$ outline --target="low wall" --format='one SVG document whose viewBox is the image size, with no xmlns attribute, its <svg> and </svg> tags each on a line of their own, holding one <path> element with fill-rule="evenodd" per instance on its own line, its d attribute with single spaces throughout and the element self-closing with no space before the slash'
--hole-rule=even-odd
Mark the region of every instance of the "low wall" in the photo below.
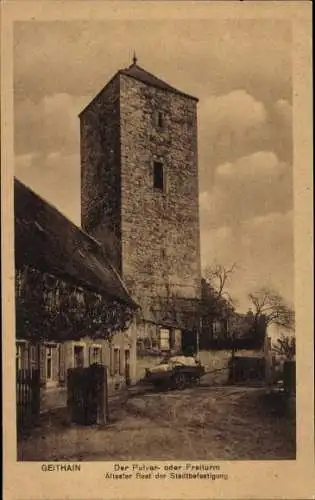
<svg viewBox="0 0 315 500">
<path fill-rule="evenodd" d="M 213 385 L 218 384 L 224 384 L 228 382 L 228 363 L 231 358 L 231 350 L 211 350 L 207 351 L 203 350 L 199 352 L 199 358 L 201 362 L 204 366 L 206 371 L 206 374 L 203 379 L 206 382 Z M 263 357 L 262 351 L 244 350 L 239 350 L 235 353 L 236 356 Z"/>
<path fill-rule="evenodd" d="M 136 381 L 140 380 L 144 377 L 146 368 L 150 368 L 160 363 L 163 358 L 160 356 L 151 356 L 147 355 L 145 356 L 139 356 L 137 357 L 136 368 Z"/>
<path fill-rule="evenodd" d="M 228 363 L 231 357 L 231 350 L 201 350 L 198 355 L 199 360 L 204 366 L 207 373 L 203 378 L 206 383 L 213 384 L 225 384 L 228 380 Z M 137 356 L 136 377 L 137 382 L 144 377 L 146 368 L 150 368 L 158 364 L 162 360 L 162 356 L 154 356 L 146 355 L 146 356 Z M 264 357 L 262 351 L 240 350 L 236 352 L 236 356 Z"/>
</svg>

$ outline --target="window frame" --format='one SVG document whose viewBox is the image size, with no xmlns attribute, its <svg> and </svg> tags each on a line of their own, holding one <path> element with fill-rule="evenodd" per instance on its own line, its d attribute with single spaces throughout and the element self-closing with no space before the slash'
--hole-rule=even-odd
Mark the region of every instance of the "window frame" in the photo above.
<svg viewBox="0 0 315 500">
<path fill-rule="evenodd" d="M 163 130 L 165 126 L 165 115 L 162 110 L 157 110 L 155 114 L 155 125 L 158 130 Z"/>
<path fill-rule="evenodd" d="M 38 365 L 38 357 L 37 353 L 38 347 L 36 344 L 30 344 L 29 347 L 29 365 L 30 369 L 36 369 Z"/>
<path fill-rule="evenodd" d="M 16 367 L 17 371 L 21 371 L 19 370 L 23 369 L 23 347 L 25 347 L 25 346 L 23 342 L 18 342 L 17 340 L 16 345 Z"/>
<path fill-rule="evenodd" d="M 75 348 L 77 347 L 82 348 L 83 356 L 83 363 L 82 368 L 86 367 L 85 366 L 86 360 L 85 362 L 86 356 L 86 344 L 85 342 L 81 342 L 75 341 L 74 343 L 73 341 L 72 347 L 73 367 L 77 367 L 75 361 L 76 361 L 75 352 Z"/>
<path fill-rule="evenodd" d="M 113 366 L 112 370 L 113 376 L 120 375 L 121 367 L 121 349 L 118 347 L 113 347 Z"/>
<path fill-rule="evenodd" d="M 93 344 L 90 346 L 89 357 L 89 364 L 90 366 L 93 364 L 102 364 L 103 352 L 102 345 L 100 344 Z M 96 357 L 95 358 L 94 351 L 97 350 L 98 352 L 98 356 Z M 98 359 L 98 361 L 95 361 L 95 359 Z"/>
<path fill-rule="evenodd" d="M 163 193 L 166 191 L 165 165 L 164 162 L 160 159 L 154 159 L 153 162 L 153 186 L 154 190 Z M 157 169 L 160 168 L 160 171 L 157 176 Z"/>
<path fill-rule="evenodd" d="M 161 327 L 159 330 L 159 343 L 160 349 L 165 350 L 170 350 L 171 347 L 170 330 L 169 328 Z M 163 342 L 167 340 L 167 342 Z M 163 335 L 164 333 L 164 337 Z"/>
</svg>

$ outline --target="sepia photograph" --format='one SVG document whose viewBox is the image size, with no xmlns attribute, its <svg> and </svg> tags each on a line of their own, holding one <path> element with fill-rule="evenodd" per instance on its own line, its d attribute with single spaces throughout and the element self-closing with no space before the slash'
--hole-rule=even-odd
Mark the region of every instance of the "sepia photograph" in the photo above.
<svg viewBox="0 0 315 500">
<path fill-rule="evenodd" d="M 163 22 L 18 22 L 14 27 L 14 136 L 15 168 L 14 193 L 16 317 L 16 368 L 18 460 L 118 460 L 213 459 L 246 460 L 295 459 L 295 333 L 294 308 L 292 96 L 292 32 L 290 22 L 280 20 L 210 21 Z"/>
<path fill-rule="evenodd" d="M 314 447 L 314 391 L 310 373 L 313 365 L 312 296 L 310 146 L 311 142 L 310 101 L 310 11 L 288 3 L 272 8 L 265 2 L 215 2 L 208 7 L 204 2 L 78 2 L 37 2 L 22 13 L 8 0 L 3 28 L 2 75 L 2 163 L 1 182 L 4 298 L 3 347 L 5 446 L 7 469 L 6 493 L 9 500 L 113 498 L 299 498 L 312 490 Z"/>
</svg>

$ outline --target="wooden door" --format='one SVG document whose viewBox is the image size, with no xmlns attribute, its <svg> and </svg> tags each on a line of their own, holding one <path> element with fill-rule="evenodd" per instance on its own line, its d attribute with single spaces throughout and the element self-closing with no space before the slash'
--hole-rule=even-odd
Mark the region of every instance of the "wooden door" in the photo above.
<svg viewBox="0 0 315 500">
<path fill-rule="evenodd" d="M 84 366 L 84 347 L 79 345 L 74 345 L 74 367 L 77 368 L 83 368 Z"/>
<path fill-rule="evenodd" d="M 131 380 L 130 377 L 130 351 L 131 350 L 127 349 L 125 351 L 125 360 L 124 364 L 125 368 L 125 375 L 126 385 L 130 385 Z"/>
</svg>

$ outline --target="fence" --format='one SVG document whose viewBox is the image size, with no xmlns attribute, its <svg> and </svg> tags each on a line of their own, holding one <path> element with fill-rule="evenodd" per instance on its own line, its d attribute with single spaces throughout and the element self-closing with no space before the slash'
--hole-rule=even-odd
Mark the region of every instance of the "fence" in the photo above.
<svg viewBox="0 0 315 500">
<path fill-rule="evenodd" d="M 17 410 L 16 414 L 17 422 L 17 429 L 18 433 L 36 424 L 38 420 L 40 412 L 40 372 L 38 369 L 32 370 L 23 369 L 17 371 L 16 378 L 16 402 Z"/>
</svg>

